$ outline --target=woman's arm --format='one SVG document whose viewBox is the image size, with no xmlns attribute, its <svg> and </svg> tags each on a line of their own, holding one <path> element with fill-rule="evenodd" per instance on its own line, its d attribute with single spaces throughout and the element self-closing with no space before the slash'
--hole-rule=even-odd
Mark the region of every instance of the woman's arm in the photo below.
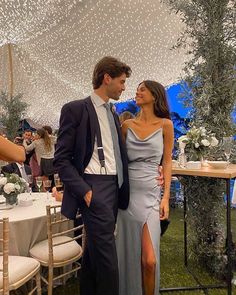
<svg viewBox="0 0 236 295">
<path fill-rule="evenodd" d="M 35 145 L 35 141 L 34 141 L 30 144 L 28 146 L 26 142 L 23 142 L 23 145 L 27 153 L 28 152 L 29 152 L 35 149 L 36 143 Z"/>
<path fill-rule="evenodd" d="M 0 137 L 0 159 L 5 161 L 12 162 L 24 162 L 25 160 L 25 150 L 23 146 L 21 146 L 17 145 L 6 139 L 1 136 Z"/>
<path fill-rule="evenodd" d="M 164 139 L 163 140 L 164 144 L 163 159 L 162 164 L 163 168 L 164 180 L 164 192 L 160 208 L 160 213 L 161 219 L 167 219 L 169 215 L 169 204 L 170 192 L 172 168 L 172 154 L 174 138 L 174 131 L 173 124 L 171 120 L 165 119 L 163 127 L 163 135 Z"/>
</svg>

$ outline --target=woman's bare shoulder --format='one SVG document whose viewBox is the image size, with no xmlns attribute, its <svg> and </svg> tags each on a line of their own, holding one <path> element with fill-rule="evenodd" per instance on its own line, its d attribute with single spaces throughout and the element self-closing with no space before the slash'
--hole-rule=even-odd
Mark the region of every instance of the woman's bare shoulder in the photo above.
<svg viewBox="0 0 236 295">
<path fill-rule="evenodd" d="M 173 136 L 174 130 L 173 122 L 169 119 L 165 118 L 163 124 L 163 134 L 168 136 L 170 136 L 168 135 Z"/>
<path fill-rule="evenodd" d="M 165 128 L 169 128 L 167 129 L 172 128 L 173 128 L 173 124 L 172 120 L 165 118 L 163 123 L 163 127 Z"/>
</svg>

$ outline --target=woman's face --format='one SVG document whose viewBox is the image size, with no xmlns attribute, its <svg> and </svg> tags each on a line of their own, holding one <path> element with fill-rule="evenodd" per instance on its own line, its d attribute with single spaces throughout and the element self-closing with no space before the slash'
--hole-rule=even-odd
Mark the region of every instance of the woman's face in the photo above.
<svg viewBox="0 0 236 295">
<path fill-rule="evenodd" d="M 138 87 L 136 93 L 136 98 L 135 96 L 136 104 L 139 106 L 141 106 L 145 104 L 153 104 L 154 100 L 154 98 L 152 94 L 148 88 L 146 87 L 144 83 L 141 83 Z"/>
</svg>

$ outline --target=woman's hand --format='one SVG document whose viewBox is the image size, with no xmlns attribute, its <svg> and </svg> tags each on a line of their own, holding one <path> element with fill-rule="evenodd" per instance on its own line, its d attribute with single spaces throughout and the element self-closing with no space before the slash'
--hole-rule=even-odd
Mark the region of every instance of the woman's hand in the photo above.
<svg viewBox="0 0 236 295">
<path fill-rule="evenodd" d="M 161 201 L 160 206 L 160 220 L 168 219 L 169 217 L 169 199 L 165 198 L 164 197 Z"/>
<path fill-rule="evenodd" d="M 158 167 L 159 176 L 156 177 L 156 181 L 157 180 L 159 186 L 163 187 L 164 185 L 164 178 L 163 167 L 161 166 Z"/>
</svg>

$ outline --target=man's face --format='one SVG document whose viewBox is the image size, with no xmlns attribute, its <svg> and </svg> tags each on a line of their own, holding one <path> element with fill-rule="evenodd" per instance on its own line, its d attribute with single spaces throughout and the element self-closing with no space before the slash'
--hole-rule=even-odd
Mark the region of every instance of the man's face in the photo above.
<svg viewBox="0 0 236 295">
<path fill-rule="evenodd" d="M 31 132 L 24 132 L 23 137 L 24 139 L 28 141 L 31 140 L 32 134 Z"/>
<path fill-rule="evenodd" d="M 117 100 L 118 100 L 123 91 L 125 90 L 126 75 L 125 73 L 120 76 L 121 77 L 112 78 L 107 74 L 106 74 L 104 79 L 105 79 L 107 87 L 107 96 L 112 99 Z"/>
</svg>

